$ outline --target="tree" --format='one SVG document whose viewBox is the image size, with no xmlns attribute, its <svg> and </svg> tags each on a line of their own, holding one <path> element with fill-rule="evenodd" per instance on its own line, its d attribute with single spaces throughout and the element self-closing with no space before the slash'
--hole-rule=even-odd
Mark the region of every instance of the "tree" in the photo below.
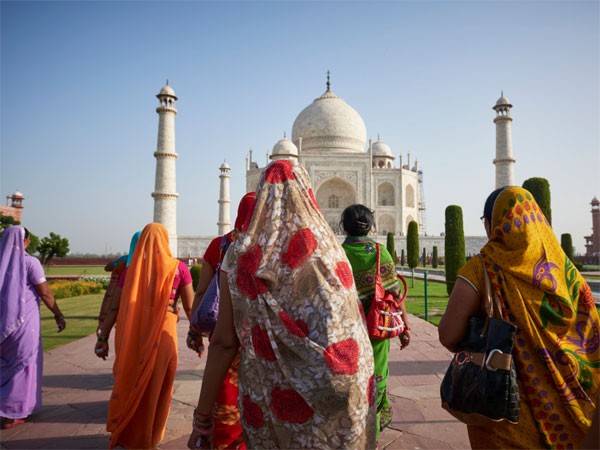
<svg viewBox="0 0 600 450">
<path fill-rule="evenodd" d="M 445 268 L 447 292 L 450 294 L 455 284 L 458 270 L 466 263 L 465 255 L 465 246 L 462 211 L 461 207 L 457 205 L 449 205 L 445 211 Z"/>
<path fill-rule="evenodd" d="M 412 287 L 414 287 L 414 268 L 418 267 L 419 261 L 419 246 L 418 229 L 418 225 L 416 221 L 411 221 L 408 226 L 407 241 L 407 253 L 408 265 L 412 270 Z"/>
<path fill-rule="evenodd" d="M 427 265 L 427 255 L 426 248 L 423 248 L 422 257 L 422 263 L 423 267 L 426 267 Z"/>
<path fill-rule="evenodd" d="M 432 266 L 433 268 L 437 268 L 438 266 L 438 248 L 437 246 L 433 246 L 432 255 Z"/>
<path fill-rule="evenodd" d="M 551 211 L 551 196 L 549 183 L 547 179 L 538 177 L 533 177 L 524 181 L 523 188 L 527 190 L 531 193 L 550 225 L 552 224 Z"/>
<path fill-rule="evenodd" d="M 386 247 L 388 251 L 392 257 L 394 261 L 394 265 L 398 264 L 397 263 L 394 238 L 394 233 L 388 231 L 387 236 L 387 240 Z"/>
<path fill-rule="evenodd" d="M 59 257 L 63 257 L 67 255 L 69 251 L 69 243 L 67 238 L 63 238 L 59 235 L 51 232 L 49 236 L 43 238 L 38 248 L 40 259 L 43 264 L 48 265 L 51 259 L 56 256 Z"/>
<path fill-rule="evenodd" d="M 401 257 L 400 262 L 401 266 L 404 266 L 405 262 L 405 252 L 403 248 L 401 251 Z"/>
<path fill-rule="evenodd" d="M 563 233 L 565 234 L 561 234 L 561 246 L 567 257 L 572 261 L 573 261 L 573 251 L 572 238 L 571 234 L 567 233 Z"/>
</svg>

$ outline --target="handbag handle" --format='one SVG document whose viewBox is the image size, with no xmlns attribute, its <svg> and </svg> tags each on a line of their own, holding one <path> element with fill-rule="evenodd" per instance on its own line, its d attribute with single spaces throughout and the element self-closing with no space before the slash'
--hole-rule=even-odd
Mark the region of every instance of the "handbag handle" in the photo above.
<svg viewBox="0 0 600 450">
<path fill-rule="evenodd" d="M 376 242 L 377 258 L 376 274 L 375 279 L 375 286 L 376 292 L 379 292 L 379 296 L 383 296 L 384 294 L 383 284 L 381 279 L 380 270 L 380 244 Z"/>
</svg>

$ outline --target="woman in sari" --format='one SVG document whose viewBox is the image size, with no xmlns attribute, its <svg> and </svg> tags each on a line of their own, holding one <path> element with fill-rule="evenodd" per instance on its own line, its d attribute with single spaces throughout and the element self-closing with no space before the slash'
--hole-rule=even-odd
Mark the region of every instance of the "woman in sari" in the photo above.
<svg viewBox="0 0 600 450">
<path fill-rule="evenodd" d="M 200 398 L 194 414 L 193 431 L 188 442 L 189 448 L 212 447 L 214 435 L 212 412 L 218 389 L 239 349 L 239 403 L 245 443 L 250 448 L 373 448 L 375 439 L 375 409 L 376 387 L 373 377 L 373 356 L 366 329 L 362 321 L 349 263 L 338 241 L 316 205 L 306 170 L 296 162 L 279 160 L 270 164 L 261 176 L 254 213 L 246 232 L 241 234 L 228 250 L 221 269 L 228 275 L 222 277 L 218 321 L 210 343 Z"/>
<path fill-rule="evenodd" d="M 502 301 L 503 318 L 517 326 L 513 356 L 517 370 L 520 399 L 520 408 L 518 425 L 503 421 L 488 427 L 467 426 L 472 448 L 578 448 L 590 427 L 590 423 L 597 406 L 600 384 L 599 318 L 589 286 L 563 251 L 543 213 L 529 191 L 518 187 L 496 189 L 486 200 L 483 219 L 489 241 L 481 250 L 481 257 L 472 257 L 460 270 L 445 313 L 438 328 L 441 343 L 453 352 L 466 333 L 469 318 L 480 314 L 480 297 L 484 284 L 484 269 L 488 273 L 493 289 Z"/>
<path fill-rule="evenodd" d="M 238 375 L 239 355 L 238 351 L 231 365 L 220 388 L 215 404 L 213 416 L 214 422 L 214 445 L 216 449 L 246 449 L 243 438 L 238 405 Z M 245 195 L 240 202 L 234 229 L 225 235 L 214 240 L 218 240 L 217 253 L 209 247 L 204 255 L 205 265 L 202 270 L 203 272 L 206 266 L 210 267 L 214 275 L 230 244 L 235 241 L 240 234 L 246 231 L 253 213 L 256 202 L 255 193 L 251 192 Z M 201 356 L 204 350 L 203 340 L 201 332 L 190 325 L 190 331 L 188 335 L 188 346 L 195 350 Z M 204 287 L 201 283 L 203 279 L 201 273 L 199 283 L 192 309 L 193 313 L 201 302 L 203 295 L 206 292 L 210 279 Z"/>
<path fill-rule="evenodd" d="M 65 328 L 66 324 L 63 316 L 46 281 L 43 269 L 38 259 L 26 253 L 25 250 L 29 243 L 29 232 L 22 226 L 10 226 L 3 231 L 0 246 L 0 412 L 2 419 L 2 429 L 12 428 L 24 422 L 28 416 L 41 407 L 41 391 L 43 358 L 40 328 L 40 298 L 54 315 L 59 333 Z"/>
<path fill-rule="evenodd" d="M 189 319 L 193 293 L 190 274 L 187 265 L 171 257 L 166 227 L 153 223 L 146 226 L 142 232 L 128 268 L 120 281 L 122 292 L 115 299 L 104 323 L 95 350 L 98 357 L 105 358 L 108 354 L 108 338 L 116 317 L 117 323 L 115 341 L 116 358 L 113 368 L 115 381 L 109 405 L 107 428 L 111 433 L 110 449 L 117 445 L 132 449 L 154 449 L 163 437 L 169 412 L 173 385 L 177 364 L 177 299 L 181 295 L 185 313 Z"/>
<path fill-rule="evenodd" d="M 348 207 L 343 211 L 340 226 L 348 236 L 342 245 L 352 267 L 354 280 L 365 316 L 368 315 L 373 297 L 375 293 L 375 280 L 377 265 L 377 259 L 376 242 L 368 237 L 374 223 L 374 219 L 372 211 L 364 205 L 355 204 Z M 392 409 L 387 394 L 387 381 L 389 374 L 388 366 L 390 347 L 390 339 L 382 340 L 370 339 L 373 350 L 375 366 L 374 376 L 378 386 L 377 417 L 377 441 L 380 433 L 391 422 L 392 416 Z M 396 298 L 400 296 L 400 287 L 396 271 L 395 263 L 385 246 L 380 246 L 380 273 L 384 290 Z M 403 332 L 399 335 L 401 350 L 410 344 L 410 330 L 404 302 L 399 307 L 405 327 Z"/>
</svg>

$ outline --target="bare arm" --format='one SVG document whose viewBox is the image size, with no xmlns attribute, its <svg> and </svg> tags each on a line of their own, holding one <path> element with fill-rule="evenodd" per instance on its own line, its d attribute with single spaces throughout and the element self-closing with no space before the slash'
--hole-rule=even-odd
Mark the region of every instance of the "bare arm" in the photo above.
<svg viewBox="0 0 600 450">
<path fill-rule="evenodd" d="M 46 281 L 45 281 L 35 286 L 36 291 L 48 309 L 54 314 L 55 318 L 61 318 L 56 320 L 57 326 L 60 332 L 66 327 L 66 323 L 60 309 L 48 284 Z"/>
<path fill-rule="evenodd" d="M 194 312 L 198 307 L 215 273 L 215 271 L 212 266 L 205 261 L 200 272 L 198 284 L 196 290 L 191 308 L 191 312 Z"/>
<path fill-rule="evenodd" d="M 187 318 L 190 320 L 191 316 L 192 308 L 192 304 L 194 297 L 194 293 L 192 283 L 181 287 L 181 293 L 182 305 Z"/>
<path fill-rule="evenodd" d="M 480 308 L 480 299 L 479 295 L 467 282 L 458 277 L 452 291 L 450 297 L 446 310 L 438 326 L 438 331 L 440 343 L 449 350 L 454 352 L 461 341 L 464 337 L 467 330 L 468 322 L 470 318 L 477 315 Z"/>
<path fill-rule="evenodd" d="M 109 337 L 118 315 L 122 291 L 121 287 L 117 286 L 112 297 L 111 303 L 108 309 L 103 323 L 100 329 L 99 336 L 99 340 L 95 347 L 95 354 L 99 357 L 105 360 L 108 355 L 108 341 Z"/>
</svg>

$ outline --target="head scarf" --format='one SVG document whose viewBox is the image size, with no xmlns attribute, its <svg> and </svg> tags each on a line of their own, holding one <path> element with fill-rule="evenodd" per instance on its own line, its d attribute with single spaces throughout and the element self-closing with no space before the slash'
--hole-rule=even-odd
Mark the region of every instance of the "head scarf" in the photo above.
<svg viewBox="0 0 600 450">
<path fill-rule="evenodd" d="M 23 309 L 25 300 L 25 294 L 27 274 L 25 259 L 24 236 L 24 230 L 22 226 L 12 226 L 5 229 L 2 233 L 0 244 L 0 343 L 13 333 L 24 321 Z"/>
<path fill-rule="evenodd" d="M 116 358 L 113 369 L 115 376 L 115 383 L 109 407 L 109 415 L 107 429 L 113 433 L 111 438 L 116 442 L 119 434 L 128 424 L 140 401 L 152 374 L 156 360 L 158 346 L 178 262 L 171 256 L 167 230 L 162 224 L 150 223 L 142 231 L 127 274 L 121 297 L 115 340 Z"/>
<path fill-rule="evenodd" d="M 510 187 L 502 191 L 495 201 L 492 218 L 490 240 L 481 250 L 486 268 L 495 290 L 503 301 L 505 318 L 518 326 L 514 353 L 520 380 L 525 388 L 523 394 L 531 406 L 536 421 L 548 445 L 578 446 L 583 435 L 589 428 L 592 415 L 596 405 L 600 383 L 599 320 L 590 288 L 562 249 L 543 213 L 530 192 L 519 187 Z"/>
<path fill-rule="evenodd" d="M 133 258 L 134 252 L 139 238 L 141 234 L 141 232 L 139 231 L 135 233 L 134 234 L 131 239 L 129 251 L 126 262 L 126 267 L 129 267 Z"/>
<path fill-rule="evenodd" d="M 372 349 L 361 317 L 351 270 L 343 249 L 316 205 L 306 170 L 296 162 L 277 160 L 270 164 L 261 175 L 254 212 L 246 230 L 230 248 L 225 257 L 234 314 L 234 323 L 242 348 L 239 375 L 241 414 L 245 431 L 251 441 L 247 445 L 266 448 L 306 447 L 374 448 L 375 412 Z"/>
</svg>

